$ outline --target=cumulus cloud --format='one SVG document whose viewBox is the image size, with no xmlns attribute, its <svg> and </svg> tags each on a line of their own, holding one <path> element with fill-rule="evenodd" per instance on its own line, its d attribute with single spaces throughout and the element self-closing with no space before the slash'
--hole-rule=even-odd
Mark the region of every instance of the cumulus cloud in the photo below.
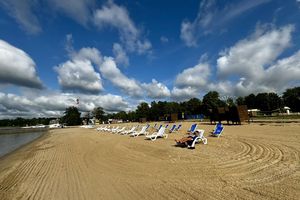
<svg viewBox="0 0 300 200">
<path fill-rule="evenodd" d="M 93 64 L 98 65 L 102 62 L 101 54 L 97 49 L 93 48 L 83 48 L 78 52 L 70 52 L 71 59 L 59 65 L 54 68 L 58 74 L 58 80 L 61 87 L 63 91 L 67 91 L 87 93 L 98 93 L 103 90 L 102 81 L 99 73 L 96 72 Z"/>
<path fill-rule="evenodd" d="M 145 90 L 147 94 L 148 97 L 155 99 L 163 99 L 169 97 L 170 97 L 170 90 L 163 84 L 154 79 L 153 78 L 151 83 L 143 83 L 142 86 Z"/>
<path fill-rule="evenodd" d="M 142 96 L 143 92 L 142 88 L 140 87 L 138 82 L 136 80 L 126 77 L 119 69 L 113 57 L 104 57 L 102 64 L 99 67 L 102 76 L 110 81 L 128 95 L 137 97 Z"/>
<path fill-rule="evenodd" d="M 297 52 L 291 56 L 277 61 L 274 65 L 270 66 L 265 72 L 266 76 L 263 81 L 266 86 L 275 88 L 279 90 L 281 90 L 285 89 L 285 88 L 289 82 L 292 82 L 297 81 L 299 85 L 300 79 L 300 51 Z"/>
<path fill-rule="evenodd" d="M 182 73 L 178 74 L 175 81 L 176 86 L 183 87 L 188 87 L 188 86 L 201 88 L 207 84 L 208 77 L 210 76 L 210 68 L 208 64 L 206 63 L 200 63 L 195 66 L 190 68 L 185 69 Z"/>
<path fill-rule="evenodd" d="M 259 26 L 256 31 L 250 38 L 242 40 L 228 50 L 217 60 L 218 74 L 222 77 L 227 76 L 233 74 L 237 74 L 244 77 L 254 78 L 263 75 L 263 71 L 265 66 L 272 63 L 290 44 L 291 38 L 291 34 L 294 29 L 294 27 L 290 25 L 278 29 L 274 29 L 270 31 L 262 30 Z"/>
<path fill-rule="evenodd" d="M 72 106 L 78 106 L 79 111 L 83 112 L 90 111 L 99 106 L 103 107 L 106 112 L 128 111 L 129 107 L 128 103 L 120 96 L 110 94 L 104 95 L 77 95 L 66 93 L 59 94 L 55 93 L 51 94 L 35 96 L 21 96 L 14 94 L 8 94 L 0 92 L 0 108 L 1 118 L 30 117 L 61 117 L 66 108 Z M 81 99 L 79 105 L 76 105 L 76 100 L 77 98 Z"/>
<path fill-rule="evenodd" d="M 35 62 L 22 50 L 17 48 L 6 42 L 0 39 L 0 83 L 17 85 L 31 88 L 35 88 L 39 89 L 44 88 L 40 79 L 37 75 Z"/>
<path fill-rule="evenodd" d="M 192 21 L 185 19 L 181 24 L 181 33 L 180 38 L 185 42 L 186 46 L 193 47 L 197 46 L 199 38 L 204 35 L 212 32 L 218 28 L 222 28 L 226 23 L 234 19 L 245 12 L 258 6 L 265 3 L 269 2 L 271 0 L 255 0 L 249 1 L 245 0 L 241 1 L 236 1 L 238 2 L 228 4 L 223 8 L 218 8 L 215 0 L 205 0 L 201 1 L 197 15 L 197 17 Z"/>
<path fill-rule="evenodd" d="M 174 89 L 172 89 L 171 96 L 174 100 L 178 101 L 187 100 L 194 97 L 199 97 L 201 91 L 206 91 L 208 87 L 209 82 L 208 82 L 211 75 L 211 72 L 210 67 L 208 63 L 201 63 L 201 62 L 193 67 L 192 67 L 184 69 L 183 71 L 176 76 Z"/>
<path fill-rule="evenodd" d="M 199 90 L 197 88 L 189 86 L 182 88 L 177 88 L 176 86 L 172 89 L 171 93 L 172 99 L 176 101 L 185 101 L 195 97 L 199 97 Z"/>
<path fill-rule="evenodd" d="M 140 40 L 140 32 L 130 17 L 128 12 L 126 8 L 122 6 L 116 5 L 114 2 L 110 1 L 107 4 L 103 5 L 101 9 L 96 9 L 94 16 L 94 23 L 99 29 L 106 27 L 112 27 L 118 30 L 120 35 L 120 40 L 125 46 L 125 48 L 131 52 L 138 52 L 139 54 L 143 54 L 149 52 L 152 46 L 149 40 L 145 39 L 146 40 Z"/>
<path fill-rule="evenodd" d="M 232 82 L 234 92 L 237 96 L 242 95 L 246 95 L 250 93 L 267 92 L 272 91 L 274 92 L 281 91 L 285 88 L 292 82 L 297 80 L 297 75 L 299 75 L 299 64 L 298 60 L 299 56 L 298 52 L 291 56 L 280 60 L 277 60 L 284 50 L 286 50 L 290 45 L 292 37 L 291 35 L 294 29 L 293 25 L 289 25 L 276 29 L 274 28 L 267 31 L 263 27 L 258 27 L 253 35 L 245 39 L 238 42 L 232 47 L 225 51 L 217 61 L 217 68 L 219 77 L 224 80 L 234 76 L 240 79 L 236 82 Z"/>
<path fill-rule="evenodd" d="M 118 64 L 123 64 L 121 65 L 128 66 L 129 64 L 129 58 L 128 58 L 126 53 L 121 45 L 117 43 L 114 43 L 113 46 L 113 51 L 115 59 Z"/>
</svg>

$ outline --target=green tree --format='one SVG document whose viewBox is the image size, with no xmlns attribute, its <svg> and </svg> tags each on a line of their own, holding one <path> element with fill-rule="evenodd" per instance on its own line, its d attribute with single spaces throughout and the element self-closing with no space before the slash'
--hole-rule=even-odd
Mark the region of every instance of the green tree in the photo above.
<svg viewBox="0 0 300 200">
<path fill-rule="evenodd" d="M 104 118 L 104 116 L 105 112 L 104 112 L 102 107 L 96 107 L 98 108 L 94 108 L 92 112 L 93 116 L 98 120 L 104 121 L 105 116 Z"/>
<path fill-rule="evenodd" d="M 135 111 L 129 111 L 127 115 L 128 116 L 128 120 L 131 121 L 138 121 L 138 118 Z"/>
<path fill-rule="evenodd" d="M 286 106 L 290 107 L 293 112 L 300 112 L 300 87 L 293 87 L 295 88 L 288 89 L 284 92 L 282 98 L 283 98 L 284 106 Z"/>
<path fill-rule="evenodd" d="M 281 100 L 279 96 L 277 94 L 273 93 L 259 93 L 255 98 L 255 104 L 256 108 L 260 109 L 262 111 L 272 111 L 281 107 Z"/>
<path fill-rule="evenodd" d="M 150 110 L 148 103 L 144 102 L 143 102 L 139 104 L 136 110 L 137 117 L 140 118 L 149 118 Z"/>
<path fill-rule="evenodd" d="M 115 114 L 115 118 L 119 119 L 123 119 L 121 120 L 126 121 L 128 118 L 127 113 L 125 111 L 121 111 Z"/>
<path fill-rule="evenodd" d="M 244 102 L 247 106 L 248 109 L 256 109 L 259 107 L 256 107 L 256 96 L 253 94 L 251 94 L 249 95 L 244 98 Z"/>
<path fill-rule="evenodd" d="M 70 126 L 75 125 L 80 125 L 81 123 L 81 119 L 80 117 L 81 113 L 79 112 L 77 107 L 71 106 L 73 107 L 69 107 L 65 109 L 67 110 L 64 112 L 64 116 L 62 118 L 62 122 L 65 123 Z"/>
<path fill-rule="evenodd" d="M 219 95 L 219 93 L 215 91 L 212 91 L 208 92 L 205 96 L 204 94 L 203 100 L 204 101 L 202 101 L 205 106 L 209 109 L 216 108 L 216 107 L 225 106 L 225 103 L 224 102 L 220 100 Z"/>
<path fill-rule="evenodd" d="M 238 97 L 236 100 L 236 104 L 239 105 L 245 105 L 245 99 L 242 97 Z"/>
<path fill-rule="evenodd" d="M 201 112 L 202 106 L 201 101 L 197 98 L 193 98 L 189 100 L 188 100 L 185 105 L 186 107 L 186 113 L 188 114 L 192 114 L 192 115 L 196 114 L 200 114 Z"/>
<path fill-rule="evenodd" d="M 280 109 L 282 106 L 282 99 L 275 93 L 268 93 L 268 96 L 269 108 L 272 112 L 272 110 Z"/>
</svg>

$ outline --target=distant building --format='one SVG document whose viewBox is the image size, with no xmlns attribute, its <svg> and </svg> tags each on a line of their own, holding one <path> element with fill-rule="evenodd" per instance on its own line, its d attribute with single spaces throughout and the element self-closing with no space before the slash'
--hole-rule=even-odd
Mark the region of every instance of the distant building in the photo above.
<svg viewBox="0 0 300 200">
<path fill-rule="evenodd" d="M 259 111 L 261 110 L 258 109 L 248 109 L 248 113 L 250 117 L 257 116 Z"/>
</svg>

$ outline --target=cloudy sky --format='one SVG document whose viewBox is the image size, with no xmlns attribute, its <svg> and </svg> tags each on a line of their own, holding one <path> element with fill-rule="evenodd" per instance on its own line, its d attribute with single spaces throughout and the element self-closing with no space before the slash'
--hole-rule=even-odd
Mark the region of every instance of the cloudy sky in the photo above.
<svg viewBox="0 0 300 200">
<path fill-rule="evenodd" d="M 79 110 L 85 112 L 101 105 L 107 112 L 126 111 L 134 109 L 142 101 L 148 102 L 161 100 L 172 101 L 184 101 L 193 97 L 202 98 L 208 91 L 217 90 L 222 97 L 235 97 L 262 92 L 275 92 L 280 94 L 287 88 L 300 85 L 300 0 L 207 0 L 165 1 L 71 0 L 0 0 L 0 118 L 29 117 L 59 117 L 66 107 L 76 105 L 76 99 L 79 99 Z"/>
</svg>

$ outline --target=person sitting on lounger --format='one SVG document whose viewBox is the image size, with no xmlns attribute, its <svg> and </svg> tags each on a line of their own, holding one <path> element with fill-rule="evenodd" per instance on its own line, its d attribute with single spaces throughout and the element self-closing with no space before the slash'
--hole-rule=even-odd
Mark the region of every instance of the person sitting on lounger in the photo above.
<svg viewBox="0 0 300 200">
<path fill-rule="evenodd" d="M 195 138 L 199 136 L 200 132 L 198 130 L 194 132 L 193 133 L 186 137 L 184 137 L 180 139 L 175 139 L 175 141 L 177 145 L 181 145 L 190 146 L 194 140 Z"/>
</svg>

